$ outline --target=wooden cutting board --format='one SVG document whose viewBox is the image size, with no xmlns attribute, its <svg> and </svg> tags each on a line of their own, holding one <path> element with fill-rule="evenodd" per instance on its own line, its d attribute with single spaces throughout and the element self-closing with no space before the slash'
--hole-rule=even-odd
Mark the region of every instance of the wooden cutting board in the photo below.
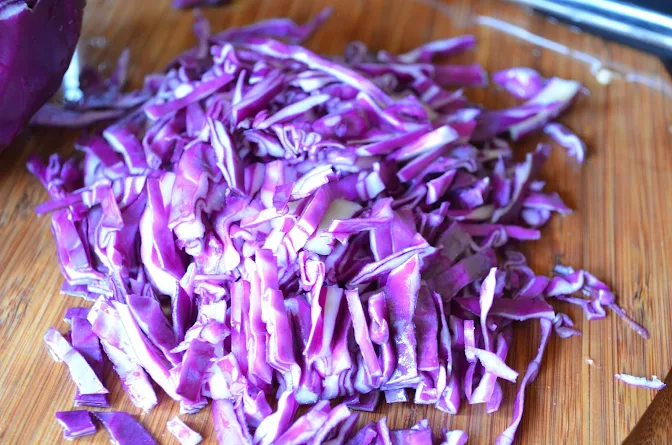
<svg viewBox="0 0 672 445">
<path fill-rule="evenodd" d="M 580 311 L 558 303 L 557 308 L 570 314 L 584 335 L 566 340 L 552 337 L 539 377 L 527 391 L 525 413 L 517 443 L 536 444 L 616 444 L 624 440 L 654 397 L 654 391 L 629 387 L 614 380 L 614 373 L 664 377 L 672 364 L 672 300 L 670 296 L 672 253 L 672 100 L 656 90 L 663 84 L 654 78 L 667 76 L 658 59 L 590 36 L 575 33 L 496 1 L 451 2 L 457 11 L 451 15 L 410 0 L 343 0 L 330 2 L 336 5 L 335 15 L 308 46 L 323 52 L 338 54 L 348 40 L 361 39 L 376 49 L 407 50 L 426 41 L 472 30 L 455 28 L 455 23 L 465 23 L 466 13 L 479 13 L 509 21 L 548 39 L 559 41 L 577 50 L 630 65 L 653 77 L 653 88 L 617 80 L 607 86 L 599 85 L 585 63 L 535 47 L 483 25 L 475 30 L 480 42 L 477 52 L 457 60 L 481 62 L 489 71 L 517 65 L 531 66 L 545 74 L 580 80 L 591 90 L 561 119 L 587 141 L 591 152 L 583 167 L 565 156 L 564 150 L 556 147 L 542 174 L 550 190 L 557 190 L 575 212 L 567 217 L 554 217 L 542 233 L 542 239 L 527 246 L 533 269 L 548 274 L 555 262 L 588 269 L 612 285 L 622 306 L 651 332 L 651 339 L 645 342 L 614 315 L 587 324 Z M 40 338 L 50 325 L 66 331 L 62 316 L 67 307 L 85 305 L 80 299 L 58 295 L 61 281 L 48 217 L 36 217 L 32 209 L 48 197 L 39 183 L 23 168 L 28 154 L 72 153 L 77 132 L 55 129 L 30 129 L 0 156 L 0 444 L 42 445 L 61 442 L 61 432 L 53 417 L 55 411 L 72 409 L 74 389 L 65 366 L 51 361 Z M 161 69 L 172 56 L 195 43 L 191 33 L 192 18 L 188 12 L 170 10 L 169 0 L 140 1 L 89 0 L 80 59 L 110 67 L 124 46 L 132 49 L 132 84 L 140 86 L 144 74 Z M 392 428 L 409 427 L 425 416 L 437 432 L 443 426 L 468 430 L 472 444 L 491 443 L 510 421 L 515 387 L 507 384 L 501 411 L 488 417 L 483 406 L 464 406 L 458 416 L 448 416 L 430 407 L 407 404 L 382 405 L 376 413 L 360 417 L 362 423 L 387 415 Z M 288 16 L 303 22 L 328 3 L 321 0 L 241 0 L 231 7 L 206 12 L 216 30 L 275 16 Z M 166 421 L 178 414 L 178 406 L 162 394 L 159 406 L 147 415 L 131 405 L 115 374 L 108 369 L 105 383 L 110 390 L 113 409 L 133 412 L 162 444 L 177 443 L 165 428 Z M 538 328 L 533 324 L 517 326 L 509 363 L 521 372 L 538 346 Z M 207 444 L 215 443 L 209 408 L 196 415 L 181 417 L 202 434 Z M 476 100 L 499 108 L 512 103 L 505 93 L 490 89 L 468 93 Z M 106 433 L 100 432 L 77 443 L 107 443 Z M 540 137 L 520 146 L 521 152 L 533 145 Z"/>
</svg>

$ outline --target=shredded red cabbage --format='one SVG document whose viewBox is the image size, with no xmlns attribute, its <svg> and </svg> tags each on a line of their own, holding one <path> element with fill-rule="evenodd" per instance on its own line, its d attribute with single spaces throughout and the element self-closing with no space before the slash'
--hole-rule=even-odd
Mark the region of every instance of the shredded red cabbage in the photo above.
<svg viewBox="0 0 672 445">
<path fill-rule="evenodd" d="M 167 422 L 167 430 L 177 438 L 181 445 L 198 445 L 202 440 L 201 435 L 194 431 L 190 428 L 183 422 L 177 417 Z"/>
<path fill-rule="evenodd" d="M 105 387 L 96 373 L 92 368 L 90 364 L 80 352 L 73 348 L 69 341 L 60 334 L 56 329 L 51 327 L 44 336 L 44 340 L 49 352 L 56 361 L 65 363 L 68 367 L 71 376 L 77 387 L 78 394 L 85 395 L 105 395 L 109 392 Z"/>
<path fill-rule="evenodd" d="M 634 386 L 642 387 L 651 389 L 660 390 L 664 388 L 667 385 L 661 381 L 658 377 L 654 375 L 650 380 L 643 377 L 639 377 L 627 374 L 616 374 L 615 378 L 627 384 Z"/>
<path fill-rule="evenodd" d="M 533 71 L 518 69 L 496 74 L 494 80 L 527 102 L 505 110 L 484 110 L 471 106 L 459 91 L 446 90 L 445 85 L 484 85 L 487 79 L 480 66 L 435 65 L 434 60 L 474 47 L 472 35 L 431 43 L 399 56 L 371 53 L 361 42 L 350 44 L 344 58 L 319 56 L 300 45 L 328 15 L 327 10 L 305 26 L 280 18 L 212 35 L 202 16 L 196 17 L 199 47 L 176 57 L 164 73 L 149 76 L 142 92 L 121 93 L 127 61 L 122 60 L 115 76 L 84 96 L 79 111 L 86 119 L 95 95 L 114 86 L 108 110 L 121 110 L 120 119 L 77 143 L 83 156 L 65 161 L 54 154 L 47 165 L 31 157 L 28 167 L 48 189 L 51 199 L 37 210 L 51 213 L 65 293 L 96 301 L 90 311 L 72 310 L 65 317 L 73 321 L 74 358 L 67 362 L 82 394 L 105 394 L 98 381 L 100 357 L 97 336 L 134 405 L 149 411 L 158 402 L 152 381 L 180 404 L 181 413 L 196 413 L 212 399 L 216 435 L 221 444 L 384 444 L 431 443 L 431 432 L 425 420 L 409 430 L 389 431 L 385 419 L 354 432 L 355 410 L 374 411 L 382 393 L 388 403 L 407 401 L 412 390 L 416 401 L 456 415 L 461 403 L 485 403 L 488 414 L 499 409 L 505 385 L 518 382 L 512 422 L 496 443 L 512 444 L 523 414 L 525 391 L 537 375 L 551 331 L 563 338 L 579 334 L 568 315 L 556 312 L 549 301 L 555 298 L 581 306 L 589 319 L 604 318 L 609 307 L 645 338 L 649 334 L 620 308 L 608 286 L 587 272 L 559 266 L 551 278 L 534 274 L 517 248 L 518 241 L 535 240 L 552 213 L 572 213 L 556 193 L 547 192 L 537 175 L 551 148 L 543 143 L 522 162 L 514 162 L 506 133 L 514 139 L 543 128 L 581 161 L 584 150 L 577 137 L 552 122 L 582 89 L 577 82 L 557 78 L 543 79 Z M 538 352 L 521 377 L 506 362 L 513 340 L 512 323 L 531 319 L 541 325 Z M 60 358 L 73 348 L 52 329 L 47 340 Z M 443 432 L 442 444 L 465 444 L 466 432 Z M 168 425 L 180 437 L 195 441 L 178 419 Z M 111 432 L 118 431 L 116 414 L 98 415 Z M 279 400 L 275 413 L 265 399 L 273 391 Z M 300 404 L 314 405 L 295 421 L 294 417 Z M 342 397 L 344 403 L 331 407 L 328 400 Z"/>
<path fill-rule="evenodd" d="M 80 410 L 76 411 L 57 412 L 55 416 L 58 423 L 62 426 L 64 439 L 71 440 L 80 437 L 94 434 L 96 431 L 96 427 L 92 420 L 89 412 L 85 410 Z"/>
<path fill-rule="evenodd" d="M 174 8 L 184 8 L 207 7 L 211 7 L 228 4 L 232 1 L 230 0 L 172 0 L 172 4 Z"/>
<path fill-rule="evenodd" d="M 157 443 L 149 433 L 132 415 L 122 412 L 93 412 L 94 417 L 101 423 L 108 433 L 110 441 L 114 445 L 157 445 Z"/>
</svg>

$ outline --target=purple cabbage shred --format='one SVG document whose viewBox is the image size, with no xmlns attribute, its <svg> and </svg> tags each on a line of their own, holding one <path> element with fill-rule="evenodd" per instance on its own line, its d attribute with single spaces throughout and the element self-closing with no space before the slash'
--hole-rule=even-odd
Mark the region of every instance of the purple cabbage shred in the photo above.
<svg viewBox="0 0 672 445">
<path fill-rule="evenodd" d="M 64 109 L 46 109 L 36 117 L 67 126 L 105 121 L 76 143 L 80 153 L 68 161 L 54 154 L 47 164 L 33 156 L 27 167 L 43 183 L 51 198 L 37 212 L 50 213 L 59 262 L 65 281 L 62 292 L 95 302 L 91 309 L 69 309 L 65 317 L 72 326 L 72 344 L 52 328 L 44 338 L 57 359 L 66 362 L 78 387 L 77 404 L 107 406 L 107 391 L 101 383 L 104 350 L 132 403 L 148 412 L 158 401 L 153 382 L 180 405 L 180 413 L 196 413 L 211 401 L 215 433 L 220 444 L 431 444 L 433 435 L 426 419 L 406 430 L 389 430 L 386 418 L 355 431 L 358 415 L 350 410 L 374 411 L 382 395 L 388 403 L 413 401 L 456 415 L 462 403 L 484 403 L 489 414 L 499 409 L 508 385 L 517 385 L 512 420 L 496 444 L 512 444 L 524 412 L 525 392 L 542 368 L 542 358 L 552 331 L 562 338 L 580 335 L 569 316 L 553 309 L 553 299 L 580 305 L 588 319 L 604 318 L 609 308 L 645 338 L 649 334 L 618 305 L 611 288 L 588 272 L 559 266 L 552 277 L 535 274 L 519 249 L 520 242 L 538 239 L 551 214 L 571 214 L 559 195 L 546 189 L 538 174 L 551 149 L 545 143 L 516 163 L 506 134 L 514 140 L 543 129 L 581 161 L 586 150 L 576 135 L 554 122 L 582 89 L 576 81 L 540 77 L 536 72 L 519 68 L 495 74 L 492 80 L 526 102 L 504 110 L 476 109 L 455 86 L 484 86 L 489 78 L 479 65 L 440 65 L 433 60 L 473 48 L 473 35 L 433 42 L 401 55 L 370 51 L 361 41 L 348 45 L 344 58 L 320 56 L 301 45 L 329 15 L 328 9 L 303 26 L 283 18 L 214 33 L 199 13 L 195 28 L 200 46 L 177 56 L 163 73 L 149 75 L 142 90 L 123 93 L 129 54 L 123 54 L 113 75 L 105 81 L 88 71 L 81 101 Z M 542 328 L 536 355 L 521 374 L 508 365 L 515 323 L 528 320 Z M 155 442 L 129 414 L 95 413 L 117 444 L 133 434 L 139 444 Z M 175 417 L 167 427 L 184 444 L 197 444 L 201 437 Z M 442 431 L 441 444 L 462 445 L 468 440 L 464 431 Z M 653 388 L 651 383 L 624 376 L 620 379 Z M 273 393 L 279 401 L 274 412 L 266 398 Z"/>
<path fill-rule="evenodd" d="M 89 412 L 85 410 L 73 411 L 57 412 L 55 416 L 58 423 L 62 426 L 64 439 L 70 440 L 84 436 L 91 435 L 96 432 L 96 427 L 92 420 Z"/>
</svg>

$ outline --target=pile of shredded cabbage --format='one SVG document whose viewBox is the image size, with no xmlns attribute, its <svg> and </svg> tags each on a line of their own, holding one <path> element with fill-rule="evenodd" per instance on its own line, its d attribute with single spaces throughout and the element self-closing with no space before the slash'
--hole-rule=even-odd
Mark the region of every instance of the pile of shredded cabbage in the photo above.
<svg viewBox="0 0 672 445">
<path fill-rule="evenodd" d="M 513 419 L 496 444 L 512 444 L 523 414 L 524 392 L 537 376 L 550 334 L 564 338 L 579 334 L 568 315 L 556 312 L 549 302 L 554 299 L 580 305 L 589 319 L 603 318 L 610 308 L 646 338 L 647 332 L 624 313 L 605 284 L 587 272 L 559 266 L 552 277 L 535 275 L 517 248 L 520 241 L 536 240 L 552 213 L 568 214 L 571 210 L 537 178 L 551 147 L 542 143 L 517 164 L 509 142 L 543 129 L 581 162 L 585 145 L 566 127 L 552 122 L 583 89 L 577 81 L 542 77 L 531 69 L 517 68 L 494 74 L 493 80 L 522 100 L 519 106 L 491 111 L 466 100 L 461 88 L 487 85 L 488 77 L 480 66 L 435 63 L 475 47 L 473 35 L 432 42 L 401 55 L 370 51 L 362 42 L 349 43 L 342 57 L 323 57 L 300 45 L 330 13 L 326 10 L 305 26 L 280 18 L 212 34 L 201 15 L 195 24 L 200 45 L 175 58 L 164 73 L 149 75 L 142 91 L 122 93 L 127 58 L 108 81 L 86 71 L 82 100 L 60 109 L 51 105 L 36 115 L 36 123 L 76 126 L 117 118 L 79 140 L 80 156 L 65 161 L 54 154 L 47 165 L 33 157 L 28 166 L 50 192 L 51 200 L 39 206 L 38 213 L 51 212 L 59 262 L 65 279 L 63 293 L 93 301 L 91 309 L 73 308 L 65 315 L 72 328 L 67 339 L 52 328 L 45 338 L 54 356 L 68 365 L 78 389 L 75 406 L 110 406 L 102 379 L 103 357 L 107 355 L 133 404 L 149 412 L 158 402 L 153 382 L 187 413 L 196 413 L 211 401 L 216 436 L 221 444 L 426 444 L 433 440 L 426 420 L 408 430 L 390 431 L 384 419 L 356 432 L 357 410 L 374 411 L 380 399 L 430 405 L 454 415 L 463 403 L 484 404 L 489 414 L 501 407 L 504 385 L 517 385 Z M 521 376 L 505 363 L 513 341 L 512 323 L 528 320 L 541 326 L 538 351 Z M 120 427 L 134 420 L 119 413 L 101 420 L 118 444 L 136 427 Z M 191 444 L 199 441 L 179 419 L 169 427 Z M 467 433 L 443 431 L 443 444 L 463 444 Z M 314 405 L 295 421 L 299 404 Z M 80 428 L 90 431 L 87 411 Z M 278 398 L 275 412 L 267 401 Z"/>
</svg>

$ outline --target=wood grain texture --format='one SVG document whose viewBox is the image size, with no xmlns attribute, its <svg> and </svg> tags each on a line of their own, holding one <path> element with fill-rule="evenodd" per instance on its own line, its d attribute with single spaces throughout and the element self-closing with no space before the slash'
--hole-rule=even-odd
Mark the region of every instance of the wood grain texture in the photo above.
<svg viewBox="0 0 672 445">
<path fill-rule="evenodd" d="M 327 53 L 339 53 L 347 41 L 361 39 L 377 50 L 404 51 L 431 39 L 472 32 L 480 39 L 478 51 L 459 60 L 481 62 L 489 71 L 517 65 L 531 66 L 546 74 L 581 80 L 590 90 L 590 95 L 581 98 L 561 120 L 585 138 L 592 152 L 581 168 L 556 146 L 542 176 L 576 210 L 572 216 L 554 217 L 542 233 L 542 240 L 526 246 L 533 269 L 545 274 L 558 262 L 590 270 L 613 286 L 621 305 L 651 332 L 651 340 L 645 342 L 612 313 L 604 320 L 587 323 L 579 310 L 556 303 L 557 309 L 568 312 L 584 335 L 566 340 L 552 337 L 538 378 L 526 393 L 526 412 L 516 443 L 537 444 L 621 444 L 656 395 L 652 391 L 627 386 L 613 379 L 615 373 L 665 376 L 672 363 L 672 301 L 670 297 L 672 254 L 672 204 L 668 192 L 672 177 L 672 100 L 651 88 L 615 79 L 609 86 L 599 85 L 585 63 L 533 46 L 484 26 L 470 27 L 464 19 L 468 13 L 486 14 L 521 25 L 535 33 L 604 59 L 620 62 L 656 76 L 667 76 L 656 58 L 589 36 L 576 33 L 495 1 L 454 1 L 451 16 L 420 2 L 408 0 L 259 0 L 239 0 L 234 6 L 206 12 L 216 30 L 274 16 L 289 16 L 303 22 L 330 2 L 336 6 L 334 16 L 308 46 Z M 61 444 L 61 432 L 54 419 L 54 411 L 71 410 L 74 389 L 65 366 L 51 362 L 42 343 L 42 334 L 52 325 L 65 330 L 62 315 L 67 307 L 86 304 L 78 299 L 59 295 L 61 280 L 47 217 L 37 218 L 32 209 L 48 196 L 23 167 L 28 154 L 71 153 L 76 132 L 53 129 L 29 129 L 0 158 L 0 444 Z M 111 63 L 127 45 L 132 51 L 132 83 L 140 86 L 144 74 L 161 69 L 174 54 L 193 45 L 190 13 L 170 10 L 168 0 L 140 1 L 89 0 L 80 58 L 97 63 Z M 488 417 L 483 406 L 464 406 L 458 416 L 448 416 L 432 408 L 408 404 L 382 405 L 376 413 L 360 417 L 362 424 L 386 414 L 393 428 L 407 427 L 427 416 L 436 432 L 443 426 L 468 430 L 472 444 L 491 443 L 511 419 L 515 386 L 506 384 L 502 410 Z M 177 443 L 165 428 L 165 423 L 179 412 L 178 406 L 162 394 L 157 408 L 147 415 L 131 405 L 116 376 L 109 368 L 105 376 L 114 409 L 133 412 L 163 445 Z M 534 324 L 516 326 L 510 364 L 521 372 L 538 346 L 538 329 Z M 206 444 L 216 443 L 208 410 L 182 419 L 204 435 Z M 498 108 L 513 102 L 503 92 L 490 89 L 468 93 L 476 100 Z M 81 444 L 108 444 L 104 431 L 77 441 Z M 519 149 L 528 149 L 540 138 L 533 137 Z M 660 419 L 643 427 L 652 429 Z M 664 421 L 671 421 L 669 407 Z M 589 356 L 596 365 L 585 363 Z"/>
</svg>

